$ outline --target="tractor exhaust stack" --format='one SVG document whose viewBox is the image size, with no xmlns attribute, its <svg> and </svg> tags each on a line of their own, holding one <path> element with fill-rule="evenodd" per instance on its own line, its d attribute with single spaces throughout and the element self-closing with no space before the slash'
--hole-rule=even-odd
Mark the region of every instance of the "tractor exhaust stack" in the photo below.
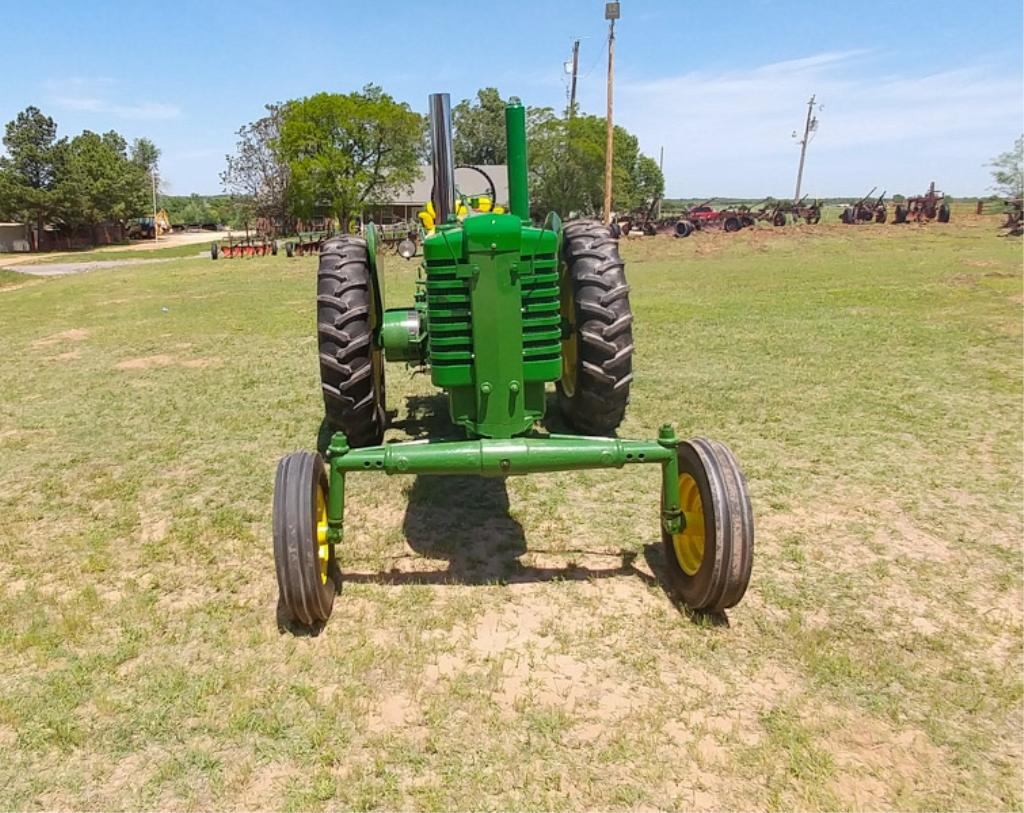
<svg viewBox="0 0 1024 813">
<path fill-rule="evenodd" d="M 446 93 L 437 93 L 429 95 L 429 110 L 433 181 L 432 201 L 435 212 L 435 223 L 440 224 L 446 223 L 455 210 L 455 176 L 453 146 L 450 95 Z"/>
</svg>

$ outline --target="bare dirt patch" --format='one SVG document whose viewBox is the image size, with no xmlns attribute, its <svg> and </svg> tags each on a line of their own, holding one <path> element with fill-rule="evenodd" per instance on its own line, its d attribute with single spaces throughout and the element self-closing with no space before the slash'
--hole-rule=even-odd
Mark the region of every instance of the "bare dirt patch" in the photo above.
<svg viewBox="0 0 1024 813">
<path fill-rule="evenodd" d="M 75 360 L 81 357 L 81 354 L 79 350 L 72 350 L 46 359 L 46 361 L 55 362 L 66 362 Z"/>
<path fill-rule="evenodd" d="M 863 715 L 853 718 L 843 709 L 833 708 L 826 711 L 826 717 L 832 717 L 835 725 L 827 749 L 832 753 L 837 771 L 829 786 L 843 803 L 861 809 L 889 808 L 896 805 L 899 797 L 940 790 L 936 785 L 936 768 L 949 759 L 943 750 L 933 745 L 925 733 L 912 727 L 897 731 L 883 721 Z"/>
<path fill-rule="evenodd" d="M 117 369 L 124 370 L 145 370 L 155 368 L 173 366 L 179 366 L 192 369 L 197 369 L 212 366 L 220 362 L 219 358 L 202 358 L 182 359 L 166 354 L 156 354 L 154 355 L 123 360 L 116 365 Z"/>
<path fill-rule="evenodd" d="M 32 343 L 32 347 L 48 347 L 63 342 L 80 342 L 86 340 L 90 335 L 88 330 L 79 328 L 64 331 L 41 338 Z"/>
</svg>

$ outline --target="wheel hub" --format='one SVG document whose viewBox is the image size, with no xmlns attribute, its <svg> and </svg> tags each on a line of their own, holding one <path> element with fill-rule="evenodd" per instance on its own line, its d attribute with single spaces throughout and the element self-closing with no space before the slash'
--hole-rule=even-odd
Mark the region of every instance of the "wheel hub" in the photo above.
<svg viewBox="0 0 1024 813">
<path fill-rule="evenodd" d="M 703 508 L 698 484 L 690 474 L 682 474 L 679 478 L 679 504 L 685 520 L 685 527 L 682 531 L 673 535 L 673 547 L 680 566 L 687 575 L 692 576 L 697 573 L 703 560 L 705 531 Z"/>
<path fill-rule="evenodd" d="M 325 497 L 322 490 L 317 487 L 316 496 L 317 524 L 316 529 L 318 549 L 318 561 L 321 583 L 326 584 L 328 575 L 328 568 L 330 556 L 330 545 L 328 541 L 328 526 Z"/>
</svg>

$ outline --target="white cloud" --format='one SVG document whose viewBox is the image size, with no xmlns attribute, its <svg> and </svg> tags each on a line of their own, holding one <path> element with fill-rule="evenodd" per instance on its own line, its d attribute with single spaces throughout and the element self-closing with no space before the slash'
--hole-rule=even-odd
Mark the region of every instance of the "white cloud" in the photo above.
<svg viewBox="0 0 1024 813">
<path fill-rule="evenodd" d="M 56 107 L 79 112 L 100 114 L 124 119 L 143 120 L 165 120 L 177 118 L 181 113 L 181 109 L 176 105 L 157 101 L 126 102 L 115 100 L 117 83 L 112 79 L 100 77 L 95 78 L 74 76 L 63 79 L 54 79 L 46 80 L 43 85 L 49 96 L 48 102 Z"/>
<path fill-rule="evenodd" d="M 983 65 L 928 71 L 873 52 L 859 50 L 821 53 L 741 71 L 699 71 L 647 81 L 621 81 L 616 88 L 616 120 L 638 135 L 644 151 L 654 156 L 664 144 L 668 195 L 718 194 L 742 196 L 791 194 L 799 151 L 791 132 L 802 129 L 808 99 L 813 92 L 825 107 L 818 115 L 821 125 L 809 149 L 804 189 L 816 195 L 854 194 L 876 184 L 893 192 L 913 193 L 934 178 L 953 194 L 981 194 L 989 183 L 985 162 L 993 155 L 1006 149 L 1022 128 L 1022 81 L 1019 74 L 1001 72 Z M 594 98 L 587 107 L 599 110 L 601 100 Z"/>
</svg>

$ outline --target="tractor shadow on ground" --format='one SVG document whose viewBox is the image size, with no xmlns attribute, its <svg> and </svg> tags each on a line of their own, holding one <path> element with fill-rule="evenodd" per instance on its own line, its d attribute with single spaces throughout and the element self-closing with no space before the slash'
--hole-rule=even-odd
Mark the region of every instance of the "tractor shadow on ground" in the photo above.
<svg viewBox="0 0 1024 813">
<path fill-rule="evenodd" d="M 367 583 L 390 586 L 419 585 L 480 585 L 536 583 L 558 581 L 583 581 L 614 578 L 636 578 L 649 587 L 658 586 L 680 613 L 700 627 L 728 626 L 726 615 L 695 612 L 681 604 L 668 588 L 664 573 L 665 563 L 660 542 L 646 543 L 642 550 L 529 549 L 522 525 L 509 513 L 510 505 L 505 479 L 496 477 L 441 475 L 417 475 L 410 490 L 402 530 L 414 555 L 398 558 L 417 569 L 392 566 L 391 570 L 376 573 L 352 572 L 342 573 L 342 583 Z M 392 420 L 389 428 L 399 430 L 407 437 L 385 441 L 450 437 L 455 434 L 449 418 L 447 397 L 441 394 L 407 396 L 404 420 Z M 552 433 L 572 434 L 558 406 L 556 394 L 549 394 L 544 429 Z M 527 552 L 554 554 L 567 560 L 565 567 L 543 567 L 523 564 L 519 559 Z M 596 558 L 618 560 L 618 564 L 605 567 L 590 566 L 574 560 Z M 424 560 L 448 560 L 445 568 L 418 569 Z M 636 565 L 641 553 L 650 571 Z"/>
</svg>

